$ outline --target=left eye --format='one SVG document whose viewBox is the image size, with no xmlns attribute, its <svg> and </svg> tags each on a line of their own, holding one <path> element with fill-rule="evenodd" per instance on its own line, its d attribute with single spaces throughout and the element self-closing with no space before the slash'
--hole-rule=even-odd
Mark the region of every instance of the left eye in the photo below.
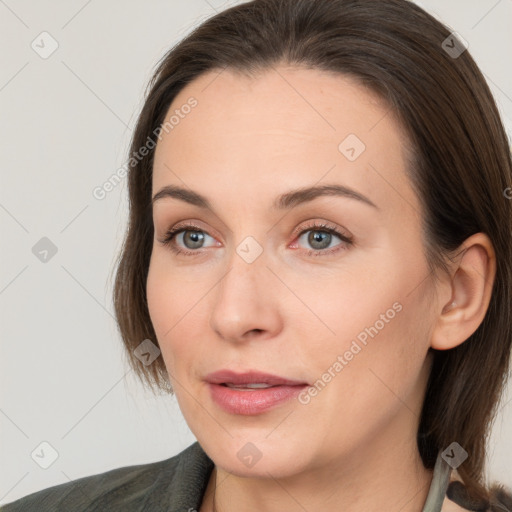
<svg viewBox="0 0 512 512">
<path fill-rule="evenodd" d="M 317 250 L 324 250 L 332 247 L 331 242 L 333 242 L 334 238 L 338 238 L 342 243 L 342 235 L 337 233 L 333 230 L 327 229 L 309 229 L 304 231 L 303 231 L 298 240 L 303 242 L 305 241 L 309 244 L 312 249 Z"/>
</svg>

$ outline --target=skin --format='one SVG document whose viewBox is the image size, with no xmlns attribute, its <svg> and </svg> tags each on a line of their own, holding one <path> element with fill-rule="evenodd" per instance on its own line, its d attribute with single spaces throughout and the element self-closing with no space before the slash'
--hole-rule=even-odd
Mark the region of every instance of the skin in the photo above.
<svg viewBox="0 0 512 512">
<path fill-rule="evenodd" d="M 155 236 L 146 288 L 150 315 L 179 406 L 193 434 L 215 464 L 200 511 L 211 511 L 215 475 L 217 479 L 216 509 L 225 512 L 258 511 L 421 511 L 433 476 L 423 466 L 415 441 L 432 356 L 429 346 L 443 351 L 464 342 L 481 323 L 488 305 L 495 268 L 495 256 L 489 238 L 480 233 L 465 241 L 463 255 L 453 260 L 450 273 L 435 283 L 427 268 L 421 231 L 422 209 L 406 175 L 405 136 L 399 124 L 380 99 L 348 77 L 283 64 L 250 78 L 229 70 L 208 72 L 187 85 L 175 98 L 165 119 L 193 95 L 199 104 L 158 142 L 155 152 L 152 189 L 153 195 L 166 185 L 178 185 L 205 195 L 213 207 L 206 210 L 171 197 L 153 203 Z M 307 405 L 294 399 L 259 415 L 243 416 L 226 413 L 211 400 L 204 376 L 223 367 L 239 371 L 254 369 L 312 383 L 318 380 L 365 328 L 371 326 L 397 302 L 402 308 L 353 358 Z M 276 197 L 295 188 L 327 184 L 345 185 L 368 197 L 378 209 L 347 197 L 323 196 L 286 211 L 272 211 L 271 206 Z M 307 241 L 311 221 L 325 221 L 354 238 L 351 246 L 333 235 L 328 248 L 342 248 L 331 254 L 307 254 L 326 250 Z M 175 253 L 161 242 L 169 228 L 190 220 L 204 231 L 203 249 L 179 235 L 173 241 L 181 249 L 203 253 L 190 256 Z M 356 134 L 367 148 L 351 162 L 337 148 L 348 134 Z M 250 264 L 235 251 L 247 236 L 253 236 L 264 252 Z M 249 441 L 263 454 L 255 465 L 247 468 L 236 454 Z"/>
</svg>

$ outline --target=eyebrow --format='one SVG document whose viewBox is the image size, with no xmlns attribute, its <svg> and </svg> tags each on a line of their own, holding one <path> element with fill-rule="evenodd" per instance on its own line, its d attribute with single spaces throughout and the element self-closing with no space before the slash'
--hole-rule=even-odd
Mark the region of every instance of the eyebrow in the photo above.
<svg viewBox="0 0 512 512">
<path fill-rule="evenodd" d="M 355 200 L 379 210 L 380 208 L 368 198 L 360 193 L 348 187 L 336 184 L 307 187 L 292 190 L 279 196 L 272 205 L 272 209 L 277 210 L 283 210 L 290 209 L 300 204 L 308 202 L 322 196 L 334 196 L 343 197 Z M 212 210 L 211 205 L 207 198 L 192 190 L 173 185 L 169 185 L 164 187 L 152 197 L 152 206 L 159 200 L 165 198 L 175 198 L 204 209 L 208 209 Z"/>
</svg>

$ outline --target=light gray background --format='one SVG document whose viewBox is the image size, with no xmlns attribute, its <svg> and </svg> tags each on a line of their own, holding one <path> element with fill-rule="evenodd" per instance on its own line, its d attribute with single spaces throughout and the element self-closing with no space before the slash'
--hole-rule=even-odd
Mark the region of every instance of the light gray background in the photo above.
<svg viewBox="0 0 512 512">
<path fill-rule="evenodd" d="M 1 162 L 0 217 L 2 236 L 0 275 L 1 337 L 0 372 L 0 505 L 40 489 L 118 467 L 160 460 L 176 454 L 194 441 L 173 397 L 154 397 L 142 389 L 128 369 L 112 315 L 111 270 L 120 245 L 127 217 L 125 181 L 100 202 L 91 193 L 126 162 L 128 143 L 152 68 L 165 51 L 205 18 L 234 3 L 221 0 L 113 1 L 82 0 L 56 1 L 0 0 L 0 45 Z M 512 114 L 512 72 L 510 67 L 512 0 L 425 0 L 420 4 L 462 35 L 469 43 L 469 49 L 486 76 L 498 102 L 510 135 Z M 512 487 L 512 391 L 509 385 L 490 440 L 488 475 Z M 47 469 L 42 469 L 30 456 L 45 440 L 58 451 L 58 459 Z M 45 30 L 58 42 L 58 49 L 45 60 L 30 45 Z M 59 251 L 44 264 L 31 251 L 32 247 L 43 237 L 49 238 Z"/>
</svg>

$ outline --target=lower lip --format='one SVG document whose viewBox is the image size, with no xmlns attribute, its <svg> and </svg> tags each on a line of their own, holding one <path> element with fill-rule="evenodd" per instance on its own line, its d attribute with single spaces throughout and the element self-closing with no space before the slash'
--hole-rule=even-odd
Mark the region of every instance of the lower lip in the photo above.
<svg viewBox="0 0 512 512">
<path fill-rule="evenodd" d="M 218 384 L 208 383 L 213 401 L 226 411 L 233 414 L 246 415 L 252 415 L 261 413 L 298 396 L 303 389 L 307 387 L 307 384 L 301 385 L 284 385 L 266 388 L 239 390 Z"/>
</svg>

